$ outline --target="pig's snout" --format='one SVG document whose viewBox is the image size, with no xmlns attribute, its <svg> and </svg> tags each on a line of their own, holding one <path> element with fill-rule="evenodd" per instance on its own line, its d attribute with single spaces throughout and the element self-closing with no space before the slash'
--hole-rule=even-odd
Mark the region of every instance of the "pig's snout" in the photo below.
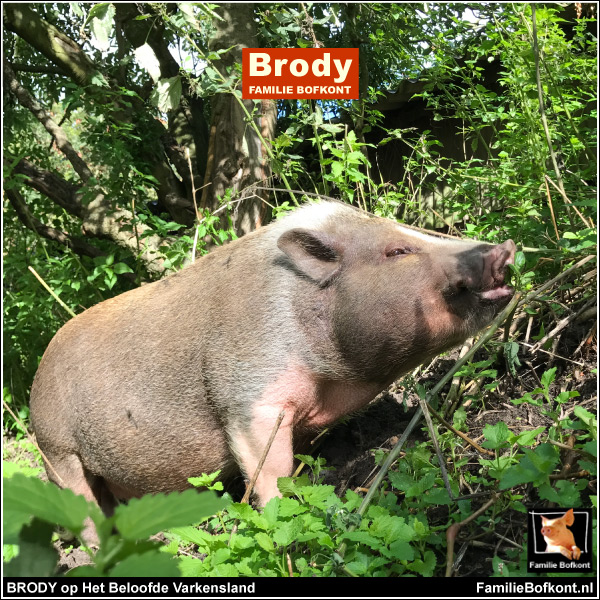
<svg viewBox="0 0 600 600">
<path fill-rule="evenodd" d="M 476 294 L 483 300 L 494 302 L 509 298 L 513 294 L 513 289 L 505 283 L 505 277 L 508 264 L 514 263 L 516 247 L 512 240 L 508 240 L 502 244 L 494 246 L 488 251 L 483 253 L 479 250 L 476 254 L 465 258 L 450 281 L 454 290 L 471 292 Z"/>
<path fill-rule="evenodd" d="M 513 241 L 509 239 L 503 243 L 494 247 L 483 259 L 484 263 L 482 287 L 480 293 L 482 299 L 493 301 L 501 300 L 512 296 L 513 290 L 511 287 L 505 284 L 505 276 L 508 264 L 513 264 L 515 255 L 516 247 Z"/>
</svg>

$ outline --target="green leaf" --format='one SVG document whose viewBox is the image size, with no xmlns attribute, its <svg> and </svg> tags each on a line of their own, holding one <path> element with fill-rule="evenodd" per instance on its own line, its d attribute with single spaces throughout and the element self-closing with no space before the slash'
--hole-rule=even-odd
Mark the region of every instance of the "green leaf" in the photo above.
<svg viewBox="0 0 600 600">
<path fill-rule="evenodd" d="M 445 487 L 436 487 L 429 490 L 423 495 L 423 500 L 426 504 L 431 505 L 439 505 L 437 506 L 453 504 L 455 502 L 450 497 Z"/>
<path fill-rule="evenodd" d="M 82 531 L 85 519 L 94 512 L 99 515 L 100 511 L 96 505 L 87 502 L 83 496 L 78 496 L 68 489 L 60 489 L 53 484 L 19 474 L 15 474 L 11 479 L 4 479 L 4 492 L 3 496 L 4 518 L 5 527 L 11 529 L 9 524 L 11 519 L 23 522 L 23 516 L 27 518 L 31 515 L 44 521 L 62 526 L 77 534 Z"/>
<path fill-rule="evenodd" d="M 295 478 L 289 477 L 282 477 L 278 478 L 277 483 L 279 491 L 284 495 L 294 495 L 298 496 L 301 492 L 301 489 L 306 486 L 310 486 L 311 484 L 308 474 L 305 473 L 300 476 Z"/>
<path fill-rule="evenodd" d="M 110 46 L 109 37 L 112 31 L 114 21 L 115 9 L 112 3 L 98 3 L 91 9 L 88 18 L 88 22 L 91 19 L 90 25 L 95 43 L 95 47 L 102 52 L 108 51 Z"/>
<path fill-rule="evenodd" d="M 519 251 L 515 253 L 514 265 L 518 268 L 519 272 L 520 271 L 526 263 L 526 258 L 524 253 L 520 251 Z"/>
<path fill-rule="evenodd" d="M 20 533 L 18 542 L 19 554 L 9 562 L 4 564 L 3 575 L 11 577 L 48 577 L 55 572 L 58 559 L 58 553 L 51 544 L 51 540 L 54 528 L 52 524 L 34 518 L 31 523 L 24 526 Z"/>
<path fill-rule="evenodd" d="M 274 553 L 276 551 L 274 546 L 273 541 L 269 535 L 263 532 L 260 532 L 255 535 L 255 539 L 259 546 L 265 550 L 270 553 Z"/>
<path fill-rule="evenodd" d="M 390 557 L 391 557 L 397 560 L 403 560 L 412 561 L 414 558 L 414 550 L 412 546 L 406 541 L 402 540 L 397 540 L 390 544 L 389 551 Z"/>
<path fill-rule="evenodd" d="M 7 461 L 3 461 L 2 466 L 2 474 L 4 478 L 11 478 L 14 474 L 19 473 L 28 477 L 38 477 L 40 473 L 44 470 L 43 467 L 32 467 Z"/>
<path fill-rule="evenodd" d="M 532 444 L 535 439 L 540 433 L 544 432 L 546 428 L 542 426 L 537 428 L 533 430 L 525 431 L 521 432 L 515 439 L 515 443 L 516 443 L 520 446 L 528 446 Z"/>
<path fill-rule="evenodd" d="M 424 577 L 428 577 L 432 576 L 436 565 L 435 555 L 430 549 L 424 553 L 424 560 L 418 559 L 408 564 L 407 568 L 424 576 Z"/>
<path fill-rule="evenodd" d="M 231 548 L 237 552 L 250 548 L 254 548 L 255 542 L 252 537 L 248 537 L 244 535 L 234 535 L 231 539 Z"/>
<path fill-rule="evenodd" d="M 281 498 L 279 504 L 279 516 L 282 518 L 299 515 L 306 512 L 310 510 L 310 506 L 303 505 L 295 499 L 291 498 Z"/>
<path fill-rule="evenodd" d="M 343 162 L 335 161 L 331 163 L 331 172 L 334 179 L 337 179 L 342 178 L 343 174 L 345 170 L 345 166 Z"/>
<path fill-rule="evenodd" d="M 239 577 L 240 573 L 234 564 L 218 564 L 214 569 L 212 575 L 219 577 Z"/>
<path fill-rule="evenodd" d="M 162 112 L 167 112 L 178 107 L 181 99 L 182 91 L 182 84 L 180 76 L 174 76 L 176 77 L 167 78 L 159 80 L 154 89 L 150 97 L 150 101 Z"/>
<path fill-rule="evenodd" d="M 340 537 L 347 540 L 354 541 L 367 546 L 374 549 L 378 549 L 383 546 L 383 542 L 376 537 L 366 532 L 362 531 L 355 531 L 353 532 L 344 532 Z"/>
<path fill-rule="evenodd" d="M 148 495 L 138 499 L 134 498 L 126 505 L 119 505 L 115 511 L 115 525 L 125 539 L 142 539 L 169 528 L 193 524 L 205 517 L 215 514 L 227 506 L 228 501 L 218 497 L 212 490 L 199 493 L 195 490 L 190 489 L 183 492 L 177 492 L 166 494 Z"/>
<path fill-rule="evenodd" d="M 210 543 L 216 541 L 214 536 L 212 536 L 204 530 L 190 525 L 191 526 L 179 527 L 171 527 L 168 531 L 178 536 L 184 541 L 196 544 L 200 549 L 204 551 L 208 550 Z"/>
<path fill-rule="evenodd" d="M 414 483 L 414 478 L 408 473 L 392 471 L 387 474 L 391 483 L 394 488 L 401 491 L 405 491 L 409 489 Z"/>
<path fill-rule="evenodd" d="M 430 470 L 426 475 L 422 477 L 405 491 L 406 498 L 412 498 L 421 496 L 424 492 L 432 488 L 435 484 L 436 473 Z"/>
<path fill-rule="evenodd" d="M 499 485 L 500 489 L 507 489 L 525 483 L 533 483 L 539 485 L 546 482 L 548 477 L 552 472 L 558 463 L 559 457 L 557 449 L 550 444 L 545 443 L 539 445 L 533 451 L 525 448 L 523 450 L 525 454 L 518 464 L 510 467 L 506 469 L 500 479 Z"/>
<path fill-rule="evenodd" d="M 416 536 L 414 528 L 407 524 L 404 518 L 391 515 L 386 515 L 374 519 L 369 529 L 369 533 L 378 537 L 382 537 L 386 544 L 389 544 L 396 540 L 409 541 L 413 540 Z"/>
<path fill-rule="evenodd" d="M 248 504 L 244 503 L 233 503 L 229 505 L 227 510 L 230 516 L 240 519 L 242 521 L 248 521 L 252 522 L 253 518 L 257 514 L 255 510 Z"/>
<path fill-rule="evenodd" d="M 482 447 L 489 449 L 499 449 L 507 445 L 510 434 L 508 427 L 505 422 L 499 422 L 495 425 L 486 424 L 483 430 L 486 441 L 482 443 Z"/>
<path fill-rule="evenodd" d="M 597 446 L 596 442 L 592 441 L 587 441 L 583 446 L 583 450 L 595 457 L 597 457 Z"/>
<path fill-rule="evenodd" d="M 557 368 L 558 367 L 554 367 L 544 372 L 540 379 L 542 385 L 547 393 L 551 384 L 555 379 Z"/>
<path fill-rule="evenodd" d="M 596 439 L 597 433 L 597 421 L 595 416 L 584 408 L 580 406 L 575 406 L 573 411 L 576 417 L 580 419 L 585 425 L 588 429 L 592 435 L 594 439 Z"/>
<path fill-rule="evenodd" d="M 272 529 L 276 525 L 278 516 L 279 509 L 279 505 L 280 497 L 274 497 L 268 501 L 263 510 L 263 516 L 267 524 L 269 529 Z"/>
<path fill-rule="evenodd" d="M 171 556 L 158 550 L 154 550 L 141 554 L 135 554 L 127 557 L 110 570 L 109 576 L 114 577 L 180 577 L 180 571 L 178 567 L 178 562 Z"/>
<path fill-rule="evenodd" d="M 150 45 L 146 43 L 134 49 L 134 53 L 137 61 L 140 66 L 147 71 L 154 82 L 158 81 L 160 77 L 160 65 Z"/>
<path fill-rule="evenodd" d="M 215 550 L 208 558 L 213 566 L 221 564 L 231 559 L 231 547 L 223 547 Z"/>
<path fill-rule="evenodd" d="M 201 577 L 208 576 L 210 567 L 207 563 L 207 561 L 202 561 L 194 557 L 188 556 L 183 556 L 178 559 L 178 568 L 182 577 Z"/>
<path fill-rule="evenodd" d="M 295 541 L 301 530 L 301 524 L 298 520 L 284 521 L 272 535 L 273 540 L 280 546 L 287 546 Z"/>
<path fill-rule="evenodd" d="M 517 372 L 516 368 L 521 366 L 518 356 L 519 344 L 515 342 L 509 341 L 504 344 L 504 352 L 507 364 L 509 369 L 512 376 L 516 378 L 517 376 Z"/>
<path fill-rule="evenodd" d="M 132 273 L 134 272 L 127 264 L 120 262 L 114 265 L 113 269 L 114 273 L 118 274 L 119 275 L 125 273 Z"/>
<path fill-rule="evenodd" d="M 311 505 L 320 508 L 326 508 L 325 504 L 334 493 L 335 487 L 332 485 L 313 485 L 311 486 L 307 486 L 302 489 L 302 494 L 306 502 Z"/>
<path fill-rule="evenodd" d="M 542 484 L 538 489 L 538 493 L 541 499 L 556 503 L 561 506 L 568 506 L 573 507 L 581 505 L 581 498 L 580 493 L 574 483 L 566 480 L 560 480 L 556 482 L 555 487 L 553 487 L 548 483 Z"/>
</svg>

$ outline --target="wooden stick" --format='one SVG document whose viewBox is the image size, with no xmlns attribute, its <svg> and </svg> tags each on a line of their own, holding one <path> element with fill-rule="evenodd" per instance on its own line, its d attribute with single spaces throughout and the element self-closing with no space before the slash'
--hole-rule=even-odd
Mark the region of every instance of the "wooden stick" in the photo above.
<svg viewBox="0 0 600 600">
<path fill-rule="evenodd" d="M 28 268 L 34 275 L 42 285 L 59 304 L 73 317 L 77 316 L 58 296 L 48 285 L 35 270 L 33 267 L 29 266 Z"/>
<path fill-rule="evenodd" d="M 34 438 L 22 422 L 11 409 L 4 399 L 3 404 L 5 408 L 11 415 L 15 421 L 20 425 L 22 429 L 26 434 L 30 441 L 36 448 L 40 454 L 43 460 L 47 466 L 52 472 L 55 476 L 57 480 L 63 488 L 66 487 L 65 483 L 42 451 Z"/>
<path fill-rule="evenodd" d="M 282 410 L 280 413 L 274 426 L 268 441 L 263 451 L 263 453 L 252 478 L 248 484 L 244 495 L 240 503 L 248 503 L 249 501 L 250 495 L 265 461 L 274 439 L 283 419 L 285 414 L 285 410 Z"/>
</svg>

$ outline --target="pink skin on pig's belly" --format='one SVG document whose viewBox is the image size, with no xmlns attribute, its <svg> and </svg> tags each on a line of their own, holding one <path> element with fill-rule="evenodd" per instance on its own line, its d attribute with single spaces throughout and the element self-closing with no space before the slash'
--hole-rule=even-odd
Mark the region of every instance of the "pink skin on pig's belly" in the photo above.
<svg viewBox="0 0 600 600">
<path fill-rule="evenodd" d="M 233 451 L 249 479 L 253 476 L 280 412 L 284 409 L 285 414 L 255 485 L 255 492 L 263 505 L 272 497 L 280 495 L 277 485 L 277 477 L 290 476 L 293 468 L 293 433 L 295 429 L 324 427 L 344 415 L 361 408 L 381 391 L 380 385 L 368 384 L 320 381 L 304 366 L 294 362 L 271 384 L 265 389 L 262 396 L 253 408 L 251 420 L 247 429 L 234 429 L 229 432 Z"/>
</svg>

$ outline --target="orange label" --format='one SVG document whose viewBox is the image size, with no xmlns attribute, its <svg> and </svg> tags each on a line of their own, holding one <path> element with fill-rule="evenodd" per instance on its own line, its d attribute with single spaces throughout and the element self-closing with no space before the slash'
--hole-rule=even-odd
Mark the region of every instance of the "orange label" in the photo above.
<svg viewBox="0 0 600 600">
<path fill-rule="evenodd" d="M 242 53 L 242 98 L 247 99 L 358 99 L 359 71 L 358 67 L 359 53 L 358 48 L 280 48 L 275 49 L 255 48 L 243 48 Z"/>
</svg>

